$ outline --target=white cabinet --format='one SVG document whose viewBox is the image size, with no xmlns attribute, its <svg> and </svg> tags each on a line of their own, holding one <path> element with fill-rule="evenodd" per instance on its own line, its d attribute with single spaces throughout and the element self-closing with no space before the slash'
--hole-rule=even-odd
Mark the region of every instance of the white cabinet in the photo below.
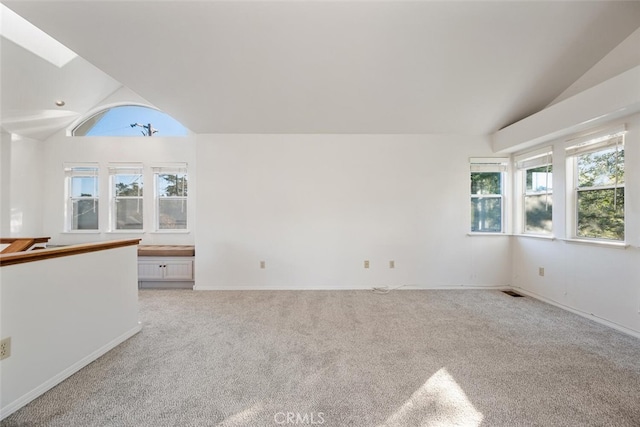
<svg viewBox="0 0 640 427">
<path fill-rule="evenodd" d="M 169 287 L 192 288 L 194 280 L 193 271 L 194 257 L 138 257 L 138 279 L 140 287 Z"/>
<path fill-rule="evenodd" d="M 140 261 L 139 259 L 138 264 L 138 281 L 160 280 L 164 279 L 164 265 L 162 260 L 154 261 Z"/>
</svg>

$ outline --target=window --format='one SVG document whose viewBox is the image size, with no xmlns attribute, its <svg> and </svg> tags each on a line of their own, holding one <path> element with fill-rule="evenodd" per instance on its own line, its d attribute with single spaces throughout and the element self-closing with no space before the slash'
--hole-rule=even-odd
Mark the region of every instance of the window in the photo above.
<svg viewBox="0 0 640 427">
<path fill-rule="evenodd" d="M 574 236 L 580 238 L 606 239 L 624 241 L 625 235 L 625 211 L 624 164 L 624 130 L 584 139 L 578 142 L 572 141 L 567 150 L 568 160 L 573 171 L 573 209 L 575 213 Z"/>
<path fill-rule="evenodd" d="M 106 109 L 94 114 L 75 127 L 72 132 L 72 136 L 186 136 L 189 132 L 184 126 L 165 113 L 152 108 L 136 105 L 123 105 Z"/>
<path fill-rule="evenodd" d="M 153 168 L 155 180 L 156 212 L 156 230 L 183 230 L 187 229 L 187 201 L 188 187 L 187 164 L 174 166 Z"/>
<path fill-rule="evenodd" d="M 65 166 L 67 196 L 66 199 L 66 223 L 65 230 L 69 231 L 86 230 L 99 230 L 99 212 L 98 207 L 99 203 L 98 188 L 98 166 L 94 164 L 89 164 L 85 165 L 81 165 Z"/>
<path fill-rule="evenodd" d="M 514 157 L 518 171 L 518 177 L 522 191 L 522 198 L 520 202 L 520 208 L 522 225 L 520 228 L 523 233 L 530 234 L 550 234 L 552 230 L 552 153 L 550 146 L 542 149 Z"/>
<path fill-rule="evenodd" d="M 143 230 L 143 170 L 142 165 L 134 165 L 110 165 L 109 170 L 112 197 L 110 213 L 112 230 Z"/>
<path fill-rule="evenodd" d="M 471 159 L 471 232 L 502 233 L 504 228 L 504 202 L 503 197 L 505 184 L 504 180 L 508 159 L 486 158 L 488 159 Z"/>
</svg>

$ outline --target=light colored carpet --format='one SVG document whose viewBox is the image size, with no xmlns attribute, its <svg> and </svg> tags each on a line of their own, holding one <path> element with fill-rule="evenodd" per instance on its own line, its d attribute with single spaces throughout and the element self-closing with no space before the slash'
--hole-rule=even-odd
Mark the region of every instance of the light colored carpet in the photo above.
<svg viewBox="0 0 640 427">
<path fill-rule="evenodd" d="M 382 296 L 368 291 L 225 291 L 142 290 L 140 296 L 143 331 L 2 422 L 2 426 L 267 426 L 290 425 L 360 426 L 536 426 L 640 426 L 640 341 L 531 298 L 514 298 L 497 291 L 426 291 L 398 290 Z"/>
</svg>

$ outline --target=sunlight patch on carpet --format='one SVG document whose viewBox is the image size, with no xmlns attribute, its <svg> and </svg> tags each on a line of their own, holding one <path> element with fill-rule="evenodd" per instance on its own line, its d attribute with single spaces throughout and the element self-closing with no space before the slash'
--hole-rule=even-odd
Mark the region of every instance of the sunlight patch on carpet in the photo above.
<svg viewBox="0 0 640 427">
<path fill-rule="evenodd" d="M 479 426 L 483 419 L 482 413 L 477 410 L 469 400 L 465 393 L 446 369 L 442 368 L 433 375 L 393 414 L 385 421 L 384 426 L 402 426 L 406 425 L 423 426 L 450 426 L 454 425 Z"/>
<path fill-rule="evenodd" d="M 255 424 L 256 420 L 261 412 L 264 408 L 263 403 L 259 402 L 244 410 L 234 414 L 228 417 L 218 425 L 221 426 L 237 426 L 250 425 Z"/>
</svg>

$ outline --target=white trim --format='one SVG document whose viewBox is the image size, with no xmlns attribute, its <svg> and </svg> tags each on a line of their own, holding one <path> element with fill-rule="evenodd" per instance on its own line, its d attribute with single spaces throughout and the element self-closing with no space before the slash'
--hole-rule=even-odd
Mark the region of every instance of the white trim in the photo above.
<svg viewBox="0 0 640 427">
<path fill-rule="evenodd" d="M 133 230 L 127 230 L 123 229 L 121 230 L 111 230 L 105 231 L 105 234 L 143 234 L 148 233 L 144 230 L 137 230 L 131 229 Z"/>
<path fill-rule="evenodd" d="M 161 173 L 188 173 L 188 162 L 176 162 L 174 163 L 154 163 L 150 165 L 151 169 L 154 174 Z"/>
<path fill-rule="evenodd" d="M 470 157 L 469 160 L 470 163 L 483 164 L 505 164 L 505 165 L 509 163 L 509 158 L 507 157 Z"/>
<path fill-rule="evenodd" d="M 527 160 L 537 159 L 543 157 L 545 157 L 552 154 L 553 150 L 553 146 L 546 146 L 537 149 L 522 153 L 514 155 L 514 162 L 517 164 Z"/>
<path fill-rule="evenodd" d="M 69 377 L 128 339 L 142 330 L 140 322 L 138 325 L 109 342 L 51 378 L 29 392 L 0 409 L 0 421 L 13 413 L 44 393 L 62 382 Z"/>
<path fill-rule="evenodd" d="M 588 319 L 605 326 L 609 327 L 618 331 L 640 339 L 640 332 L 629 328 L 604 318 L 598 316 L 592 313 L 585 312 L 571 307 L 540 295 L 534 292 L 526 290 L 520 287 L 512 286 L 513 290 L 546 303 L 578 315 L 584 318 Z"/>
<path fill-rule="evenodd" d="M 466 234 L 468 235 L 467 236 L 473 237 L 478 236 L 510 236 L 513 234 L 501 232 L 470 232 Z"/>
<path fill-rule="evenodd" d="M 312 291 L 323 290 L 342 290 L 346 291 L 353 290 L 370 290 L 374 287 L 388 286 L 394 288 L 401 285 L 366 284 L 360 285 L 322 285 L 301 287 L 300 285 L 244 285 L 232 286 L 228 285 L 212 286 L 194 286 L 193 291 L 262 291 L 296 290 L 303 291 L 308 290 Z M 507 285 L 464 285 L 466 284 L 455 285 L 425 286 L 414 284 L 404 285 L 394 290 L 491 290 L 507 290 L 512 288 Z"/>
<path fill-rule="evenodd" d="M 100 232 L 101 218 L 100 211 L 101 195 L 100 197 L 101 190 L 100 175 L 101 165 L 97 162 L 83 162 L 79 163 L 71 162 L 63 162 L 65 194 L 64 195 L 64 217 L 63 232 Z M 95 203 L 98 203 L 97 216 L 98 223 L 96 229 L 74 229 L 73 224 L 74 220 L 73 211 L 74 200 L 93 200 L 95 209 Z M 95 179 L 93 196 L 89 197 L 73 197 L 73 179 L 76 177 L 93 178 Z"/>
<path fill-rule="evenodd" d="M 610 247 L 618 249 L 625 249 L 630 247 L 631 245 L 621 241 L 598 240 L 594 239 L 589 239 L 567 238 L 559 238 L 559 240 L 572 244 L 583 244 L 588 245 L 599 246 Z"/>
<path fill-rule="evenodd" d="M 624 134 L 620 134 L 618 135 L 610 136 L 603 138 L 594 139 L 587 142 L 576 145 L 571 145 L 566 147 L 566 157 L 578 157 L 582 155 L 593 153 L 600 151 L 610 150 L 614 148 L 617 150 L 624 149 Z"/>
<path fill-rule="evenodd" d="M 552 235 L 536 234 L 528 234 L 523 233 L 519 234 L 513 234 L 514 237 L 519 237 L 530 238 L 547 240 L 552 241 L 557 239 L 556 237 Z"/>
<path fill-rule="evenodd" d="M 99 162 L 63 162 L 63 166 L 65 174 L 70 175 L 74 169 L 94 169 L 97 171 L 94 173 L 82 173 L 74 174 L 74 176 L 99 176 L 100 164 Z"/>
<path fill-rule="evenodd" d="M 92 109 L 88 112 L 75 120 L 67 127 L 65 132 L 66 136 L 72 137 L 71 136 L 79 138 L 88 137 L 85 135 L 81 135 L 77 136 L 72 134 L 76 128 L 94 116 L 100 113 L 117 107 L 132 106 L 144 107 L 158 111 L 163 112 L 152 105 L 139 102 L 135 102 L 121 101 L 122 102 L 117 102 L 101 105 Z"/>
<path fill-rule="evenodd" d="M 107 168 L 109 175 L 120 174 L 142 174 L 144 171 L 144 162 L 126 162 L 122 163 L 114 162 L 110 162 L 107 164 Z"/>
<path fill-rule="evenodd" d="M 610 127 L 608 127 L 603 129 L 591 130 L 565 140 L 567 147 L 578 146 L 590 143 L 595 140 L 604 140 L 623 135 L 626 131 L 626 123 Z"/>
</svg>

